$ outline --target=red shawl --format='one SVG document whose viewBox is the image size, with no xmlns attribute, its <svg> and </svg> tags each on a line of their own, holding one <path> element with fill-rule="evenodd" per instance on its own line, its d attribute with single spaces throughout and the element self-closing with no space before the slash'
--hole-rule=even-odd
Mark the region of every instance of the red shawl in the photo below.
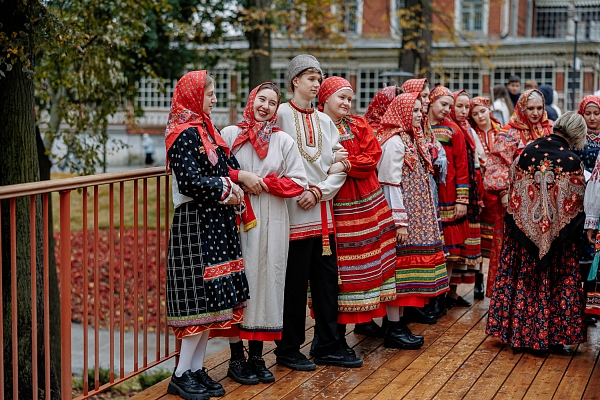
<svg viewBox="0 0 600 400">
<path fill-rule="evenodd" d="M 415 92 L 422 93 L 424 87 L 424 84 L 428 82 L 429 81 L 425 78 L 420 78 L 422 79 L 410 79 L 405 82 L 404 83 L 401 87 L 401 88 L 404 92 L 405 93 L 411 93 Z"/>
<path fill-rule="evenodd" d="M 465 140 L 474 151 L 476 145 L 474 140 L 470 133 L 471 126 L 468 122 L 468 114 L 466 119 L 462 121 L 458 121 L 456 117 L 455 110 L 455 105 L 451 109 L 450 116 L 451 120 L 457 124 L 463 131 Z M 467 91 L 463 89 L 464 90 L 455 91 L 453 94 L 455 104 L 457 99 L 461 94 L 469 98 L 470 97 Z"/>
<path fill-rule="evenodd" d="M 596 105 L 599 109 L 600 107 L 600 97 L 593 95 L 586 95 L 581 101 L 579 108 L 578 113 L 583 116 L 585 114 L 585 110 L 587 106 L 591 104 Z"/>
<path fill-rule="evenodd" d="M 531 89 L 522 93 L 515 107 L 514 112 L 510 119 L 508 124 L 505 128 L 513 128 L 518 131 L 524 144 L 527 144 L 534 140 L 548 135 L 552 133 L 551 125 L 548 119 L 547 114 L 544 107 L 542 119 L 534 125 L 530 123 L 528 118 L 525 113 L 529 96 L 534 92 L 538 93 L 544 102 L 544 96 L 538 89 Z"/>
<path fill-rule="evenodd" d="M 167 154 L 167 167 L 169 163 L 168 151 L 180 134 L 189 127 L 195 127 L 199 134 L 202 144 L 204 147 L 209 161 L 215 166 L 218 161 L 218 156 L 210 141 L 209 136 L 213 139 L 215 144 L 223 149 L 228 157 L 230 153 L 228 146 L 214 127 L 210 118 L 203 110 L 203 106 L 206 77 L 206 70 L 188 72 L 178 81 L 173 94 L 172 103 L 165 134 L 165 138 Z"/>
<path fill-rule="evenodd" d="M 341 90 L 346 89 L 353 91 L 351 84 L 345 79 L 341 77 L 336 76 L 332 76 L 324 80 L 321 85 L 318 94 L 318 110 L 323 111 L 325 101 L 334 94 Z"/>
<path fill-rule="evenodd" d="M 401 137 L 407 149 L 404 156 L 404 161 L 409 168 L 414 169 L 418 160 L 418 153 L 427 164 L 426 168 L 430 171 L 433 170 L 425 145 L 419 138 L 421 135 L 421 127 L 416 128 L 412 126 L 413 111 L 416 101 L 420 99 L 420 92 L 402 94 L 396 97 L 390 105 L 381 120 L 381 129 L 377 133 L 378 142 L 382 145 L 393 136 L 397 134 Z"/>
<path fill-rule="evenodd" d="M 271 134 L 282 130 L 275 124 L 277 119 L 277 112 L 280 102 L 280 92 L 276 91 L 278 99 L 277 107 L 272 117 L 267 121 L 259 122 L 255 119 L 254 110 L 254 103 L 258 92 L 263 88 L 278 88 L 270 82 L 265 82 L 252 90 L 250 94 L 245 108 L 243 114 L 243 121 L 236 125 L 242 129 L 232 146 L 232 150 L 235 155 L 243 145 L 249 140 L 260 159 L 267 157 Z"/>
</svg>

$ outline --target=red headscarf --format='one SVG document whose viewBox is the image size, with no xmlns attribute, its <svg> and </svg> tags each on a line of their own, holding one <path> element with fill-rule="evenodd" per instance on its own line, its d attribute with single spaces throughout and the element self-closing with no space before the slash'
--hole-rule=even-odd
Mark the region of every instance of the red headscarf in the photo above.
<svg viewBox="0 0 600 400">
<path fill-rule="evenodd" d="M 353 91 L 351 84 L 345 79 L 341 77 L 336 76 L 332 76 L 323 80 L 318 93 L 318 107 L 319 111 L 323 111 L 325 101 L 334 94 L 341 90 L 346 89 Z"/>
<path fill-rule="evenodd" d="M 471 99 L 470 104 L 470 111 L 472 111 L 475 107 L 480 106 L 485 107 L 489 110 L 491 110 L 491 103 L 489 98 L 479 96 Z M 495 123 L 500 125 L 501 124 L 499 120 L 490 112 L 490 119 L 495 122 Z M 474 129 L 476 127 L 476 123 L 475 122 L 472 118 L 470 112 L 469 114 L 469 118 L 468 118 L 471 123 L 471 125 Z"/>
<path fill-rule="evenodd" d="M 514 109 L 514 112 L 509 121 L 507 127 L 517 129 L 520 134 L 524 144 L 530 143 L 532 141 L 551 134 L 551 127 L 545 108 L 543 110 L 543 115 L 539 122 L 534 125 L 530 122 L 525 112 L 529 98 L 536 91 L 540 96 L 545 107 L 544 95 L 539 90 L 535 89 L 531 89 L 522 93 Z"/>
<path fill-rule="evenodd" d="M 468 142 L 472 149 L 476 148 L 475 147 L 475 143 L 470 133 L 471 126 L 468 122 L 468 114 L 466 119 L 462 121 L 458 121 L 456 117 L 455 110 L 455 105 L 451 109 L 450 116 L 453 122 L 454 122 L 463 130 L 465 141 Z M 463 89 L 464 90 L 455 91 L 453 94 L 454 102 L 456 103 L 457 98 L 462 95 L 468 97 L 470 100 L 470 97 L 467 91 Z"/>
<path fill-rule="evenodd" d="M 416 101 L 420 99 L 420 92 L 415 92 L 411 93 L 405 93 L 398 96 L 391 103 L 381 120 L 381 128 L 377 133 L 378 140 L 381 146 L 388 140 L 396 134 L 400 135 L 407 149 L 404 156 L 404 160 L 408 167 L 414 170 L 415 166 L 418 161 L 418 154 L 420 154 L 427 164 L 427 168 L 432 171 L 430 158 L 427 154 L 427 150 L 423 141 L 419 139 L 421 135 L 421 127 L 412 127 L 413 113 Z"/>
<path fill-rule="evenodd" d="M 236 154 L 243 145 L 249 140 L 259 157 L 263 160 L 267 155 L 272 132 L 282 131 L 276 124 L 277 116 L 277 112 L 280 102 L 280 93 L 276 85 L 270 82 L 265 82 L 253 89 L 250 94 L 245 108 L 243 114 L 243 121 L 236 125 L 242 129 L 232 146 L 232 151 Z M 255 118 L 253 106 L 258 93 L 262 88 L 276 89 L 277 97 L 278 101 L 276 109 L 273 115 L 268 121 L 258 122 Z"/>
<path fill-rule="evenodd" d="M 428 83 L 428 81 L 425 77 L 420 79 L 410 79 L 403 83 L 404 84 L 400 87 L 404 92 L 405 93 L 411 93 L 416 92 L 420 93 L 423 91 L 425 82 L 426 83 Z"/>
<path fill-rule="evenodd" d="M 439 85 L 432 88 L 429 95 L 430 105 L 430 106 L 436 101 L 442 97 L 448 96 L 453 97 L 453 93 L 447 88 L 443 86 Z"/>
<path fill-rule="evenodd" d="M 168 151 L 180 134 L 186 129 L 190 127 L 195 127 L 199 134 L 202 143 L 204 147 L 209 161 L 215 166 L 218 161 L 218 156 L 210 141 L 209 136 L 211 136 L 215 144 L 223 149 L 228 157 L 230 153 L 227 145 L 218 132 L 214 127 L 210 118 L 203 110 L 204 94 L 207 71 L 206 70 L 188 72 L 178 81 L 173 94 L 172 103 L 165 134 L 166 149 L 168 155 Z M 167 166 L 169 162 L 167 154 Z"/>
<path fill-rule="evenodd" d="M 380 127 L 380 122 L 387 109 L 396 96 L 396 86 L 387 86 L 379 91 L 374 97 L 371 102 L 364 115 L 367 122 L 376 132 Z"/>
<path fill-rule="evenodd" d="M 594 105 L 599 108 L 600 108 L 600 97 L 593 95 L 586 95 L 581 101 L 579 108 L 578 113 L 583 116 L 585 114 L 585 110 L 590 104 Z"/>
</svg>

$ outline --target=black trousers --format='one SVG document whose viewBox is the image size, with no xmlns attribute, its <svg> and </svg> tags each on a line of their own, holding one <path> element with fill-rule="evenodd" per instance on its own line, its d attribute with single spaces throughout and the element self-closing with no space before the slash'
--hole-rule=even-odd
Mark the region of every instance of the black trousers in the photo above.
<svg viewBox="0 0 600 400">
<path fill-rule="evenodd" d="M 339 337 L 337 331 L 338 307 L 337 301 L 338 291 L 338 276 L 334 236 L 330 235 L 332 253 L 331 257 L 322 255 L 322 237 L 290 241 L 288 257 L 284 297 L 283 329 L 282 340 L 276 342 L 277 347 L 274 353 L 278 356 L 285 356 L 297 354 L 305 340 L 305 328 L 308 280 L 310 280 L 312 302 L 315 321 L 315 331 L 319 339 L 314 351 L 316 355 L 331 354 L 340 348 Z"/>
</svg>

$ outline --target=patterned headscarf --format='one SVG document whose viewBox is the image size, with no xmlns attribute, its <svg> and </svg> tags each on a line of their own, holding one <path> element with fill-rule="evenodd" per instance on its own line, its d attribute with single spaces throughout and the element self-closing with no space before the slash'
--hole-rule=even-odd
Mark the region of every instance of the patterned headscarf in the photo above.
<svg viewBox="0 0 600 400">
<path fill-rule="evenodd" d="M 250 94 L 245 108 L 243 114 L 243 121 L 236 125 L 242 129 L 232 146 L 232 150 L 235 155 L 243 145 L 248 141 L 250 141 L 258 156 L 263 160 L 267 155 L 272 132 L 282 131 L 275 123 L 277 119 L 277 113 L 280 103 L 280 92 L 276 85 L 270 82 L 265 82 L 253 89 Z M 272 117 L 267 121 L 259 122 L 255 119 L 254 110 L 254 105 L 255 99 L 259 91 L 264 88 L 275 89 L 277 96 L 277 107 Z"/>
<path fill-rule="evenodd" d="M 475 147 L 475 143 L 470 133 L 471 126 L 468 122 L 468 112 L 466 119 L 462 121 L 458 121 L 456 117 L 455 110 L 455 106 L 451 107 L 450 118 L 454 122 L 463 130 L 464 134 L 465 141 L 468 142 L 472 149 L 476 148 Z M 455 104 L 458 97 L 462 95 L 468 97 L 470 100 L 470 97 L 467 91 L 463 89 L 463 90 L 456 91 L 452 94 Z"/>
<path fill-rule="evenodd" d="M 453 95 L 451 91 L 447 88 L 443 86 L 439 85 L 432 88 L 429 95 L 430 105 L 431 105 L 436 101 L 442 97 L 448 96 L 453 97 Z"/>
<path fill-rule="evenodd" d="M 364 115 L 365 118 L 374 131 L 380 128 L 381 123 L 381 119 L 389 106 L 396 96 L 396 86 L 387 86 L 379 91 L 374 97 L 371 102 Z"/>
<path fill-rule="evenodd" d="M 424 84 L 429 82 L 426 78 L 422 78 L 420 79 L 410 79 L 403 83 L 401 87 L 405 94 L 406 93 L 411 93 L 416 92 L 420 93 L 423 91 L 424 85 Z"/>
<path fill-rule="evenodd" d="M 480 106 L 485 107 L 491 111 L 491 100 L 485 97 L 479 96 L 471 99 L 470 104 L 470 111 L 472 111 L 475 107 Z M 501 125 L 500 121 L 499 121 L 494 114 L 490 112 L 490 119 L 497 124 Z M 471 126 L 475 128 L 476 124 L 472 118 L 469 112 L 469 122 L 471 122 Z"/>
<path fill-rule="evenodd" d="M 507 126 L 518 130 L 525 145 L 526 144 L 537 139 L 551 134 L 551 126 L 547 116 L 543 94 L 538 89 L 530 89 L 522 93 L 517 103 Z M 541 119 L 534 125 L 532 125 L 525 112 L 529 98 L 533 93 L 537 93 L 541 98 L 544 104 L 543 115 Z"/>
<path fill-rule="evenodd" d="M 190 127 L 195 127 L 199 134 L 202 143 L 204 147 L 209 161 L 215 166 L 218 161 L 218 156 L 210 141 L 209 134 L 214 139 L 215 144 L 223 149 L 228 157 L 230 153 L 228 146 L 214 127 L 210 118 L 203 110 L 204 95 L 207 70 L 187 72 L 177 83 L 173 94 L 172 103 L 165 134 L 165 140 L 167 153 L 179 135 L 186 129 Z M 167 154 L 167 167 L 169 162 Z"/>
<path fill-rule="evenodd" d="M 345 79 L 341 77 L 336 76 L 332 76 L 325 79 L 322 83 L 319 90 L 318 95 L 318 107 L 319 111 L 323 111 L 325 101 L 334 94 L 341 90 L 347 89 L 353 91 L 351 84 Z"/>
<path fill-rule="evenodd" d="M 585 109 L 590 105 L 594 105 L 599 108 L 600 108 L 600 97 L 593 95 L 586 95 L 581 101 L 579 108 L 578 113 L 583 116 L 585 113 Z"/>
<path fill-rule="evenodd" d="M 381 120 L 381 128 L 377 133 L 378 140 L 381 146 L 392 137 L 397 134 L 401 137 L 407 149 L 404 156 L 404 161 L 413 171 L 418 161 L 419 153 L 427 165 L 426 167 L 429 171 L 433 171 L 430 159 L 428 155 L 425 143 L 419 139 L 421 135 L 421 127 L 413 127 L 412 123 L 414 106 L 417 100 L 420 100 L 420 93 L 415 92 L 413 93 L 405 93 L 398 96 L 391 103 Z"/>
</svg>

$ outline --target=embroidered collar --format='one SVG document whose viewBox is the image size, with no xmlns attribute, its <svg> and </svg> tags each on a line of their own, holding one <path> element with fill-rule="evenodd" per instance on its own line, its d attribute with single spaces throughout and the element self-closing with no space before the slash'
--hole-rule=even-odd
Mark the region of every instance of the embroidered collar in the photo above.
<svg viewBox="0 0 600 400">
<path fill-rule="evenodd" d="M 315 109 L 313 107 L 309 108 L 302 108 L 298 106 L 292 101 L 290 100 L 289 102 L 290 106 L 296 110 L 297 111 L 304 114 L 310 114 L 314 113 Z"/>
</svg>

